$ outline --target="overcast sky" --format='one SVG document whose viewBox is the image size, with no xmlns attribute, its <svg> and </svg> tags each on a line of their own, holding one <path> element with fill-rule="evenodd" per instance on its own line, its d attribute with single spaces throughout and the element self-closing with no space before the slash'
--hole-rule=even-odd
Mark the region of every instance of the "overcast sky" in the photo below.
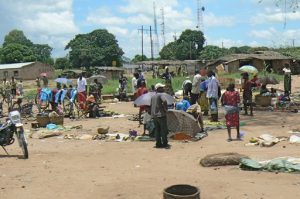
<svg viewBox="0 0 300 199">
<path fill-rule="evenodd" d="M 148 30 L 150 25 L 154 30 L 153 7 L 153 2 L 155 2 L 156 8 L 158 35 L 159 45 L 160 49 L 163 45 L 161 33 L 162 16 L 161 11 L 162 7 L 164 11 L 165 27 L 165 37 L 166 43 L 173 41 L 175 35 L 179 36 L 182 31 L 188 28 L 195 29 L 197 25 L 197 0 L 0 0 L 0 43 L 2 44 L 5 35 L 13 29 L 17 29 L 22 30 L 31 41 L 35 43 L 48 44 L 54 48 L 52 55 L 55 57 L 65 56 L 67 52 L 63 50 L 65 46 L 76 34 L 90 32 L 95 29 L 104 28 L 115 35 L 126 56 L 131 58 L 136 54 L 141 54 L 141 34 L 138 30 L 142 25 Z M 300 10 L 294 12 L 287 6 L 286 10 L 282 2 L 277 6 L 273 3 L 276 0 L 264 0 L 260 3 L 261 0 L 202 0 L 201 3 L 205 8 L 203 15 L 203 25 L 202 29 L 206 39 L 206 45 L 214 45 L 227 47 L 244 45 L 278 47 L 283 46 L 300 45 Z M 150 41 L 149 34 L 144 34 L 145 46 L 144 52 L 149 58 L 150 54 Z"/>
</svg>

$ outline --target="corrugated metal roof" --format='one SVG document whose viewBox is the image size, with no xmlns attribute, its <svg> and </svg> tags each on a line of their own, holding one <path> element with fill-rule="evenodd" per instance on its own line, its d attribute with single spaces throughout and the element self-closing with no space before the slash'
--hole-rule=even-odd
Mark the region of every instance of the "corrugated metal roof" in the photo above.
<svg viewBox="0 0 300 199">
<path fill-rule="evenodd" d="M 0 64 L 0 70 L 3 69 L 14 69 L 21 68 L 28 65 L 35 63 L 36 62 L 26 62 L 24 63 L 20 63 L 6 64 Z"/>
</svg>

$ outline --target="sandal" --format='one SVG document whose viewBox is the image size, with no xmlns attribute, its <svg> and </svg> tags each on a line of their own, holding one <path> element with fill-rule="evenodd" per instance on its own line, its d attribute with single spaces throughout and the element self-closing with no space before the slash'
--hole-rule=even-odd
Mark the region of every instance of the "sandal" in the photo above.
<svg viewBox="0 0 300 199">
<path fill-rule="evenodd" d="M 226 142 L 231 142 L 233 140 L 230 138 L 226 140 L 228 141 Z"/>
</svg>

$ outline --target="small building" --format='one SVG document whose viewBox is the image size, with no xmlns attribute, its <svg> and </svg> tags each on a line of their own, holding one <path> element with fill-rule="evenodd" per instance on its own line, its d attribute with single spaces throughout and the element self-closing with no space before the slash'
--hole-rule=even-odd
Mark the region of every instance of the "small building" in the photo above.
<svg viewBox="0 0 300 199">
<path fill-rule="evenodd" d="M 204 67 L 205 67 L 205 60 L 183 60 L 185 61 L 177 60 L 157 60 L 153 61 L 147 61 L 139 62 L 140 68 L 152 68 L 152 66 L 157 66 L 159 70 L 160 69 L 164 69 L 167 65 L 169 67 L 170 71 L 175 73 L 177 75 L 182 75 L 180 74 L 187 75 L 194 75 L 195 73 L 195 71 L 199 70 Z"/>
<path fill-rule="evenodd" d="M 277 52 L 273 51 L 256 51 L 255 53 L 247 54 L 232 54 L 224 56 L 215 60 L 207 65 L 209 69 L 214 70 L 215 70 L 218 65 L 222 64 L 227 72 L 238 72 L 238 70 L 241 66 L 246 65 L 250 65 L 254 66 L 259 70 L 257 71 L 262 71 L 267 68 L 267 71 L 271 69 L 275 72 L 282 72 L 282 68 L 284 67 L 284 64 L 291 64 L 292 60 L 293 60 L 291 57 L 285 56 Z"/>
<path fill-rule="evenodd" d="M 0 64 L 0 79 L 11 79 L 11 77 L 15 77 L 17 79 L 28 80 L 32 80 L 36 79 L 36 77 L 40 76 L 41 73 L 47 73 L 47 77 L 51 79 L 52 77 L 53 79 L 55 75 L 55 71 L 54 67 L 44 63 L 38 62 L 25 62 L 27 63 L 22 63 L 4 64 Z"/>
<path fill-rule="evenodd" d="M 108 79 L 120 79 L 118 78 L 122 75 L 120 74 L 124 74 L 124 69 L 119 67 L 108 67 L 105 66 L 101 67 L 95 67 L 97 70 L 97 74 L 105 76 Z"/>
<path fill-rule="evenodd" d="M 62 72 L 61 76 L 70 79 L 78 78 L 80 75 L 85 73 L 85 71 L 76 69 L 69 69 L 71 70 L 66 70 Z"/>
</svg>

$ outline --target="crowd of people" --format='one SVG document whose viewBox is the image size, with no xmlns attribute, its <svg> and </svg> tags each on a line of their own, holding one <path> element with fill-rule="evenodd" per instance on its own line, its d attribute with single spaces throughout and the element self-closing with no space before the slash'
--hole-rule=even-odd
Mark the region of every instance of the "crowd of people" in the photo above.
<svg viewBox="0 0 300 199">
<path fill-rule="evenodd" d="M 197 120 L 202 131 L 204 131 L 203 119 L 203 115 L 207 116 L 210 115 L 210 119 L 213 123 L 218 121 L 218 106 L 219 100 L 224 109 L 226 123 L 228 134 L 228 142 L 232 141 L 231 129 L 236 127 L 236 140 L 241 140 L 240 129 L 240 112 L 242 108 L 245 115 L 253 116 L 253 89 L 260 89 L 260 94 L 263 95 L 269 93 L 277 97 L 276 89 L 271 88 L 270 92 L 264 83 L 260 83 L 258 76 L 255 73 L 250 80 L 249 73 L 246 72 L 241 74 L 242 84 L 242 101 L 238 89 L 235 88 L 235 84 L 229 84 L 222 96 L 219 80 L 218 82 L 217 76 L 213 71 L 209 71 L 204 67 L 199 71 L 197 71 L 191 81 L 188 77 L 182 84 L 183 95 L 183 99 L 175 104 L 175 109 L 191 114 Z M 150 132 L 155 132 L 156 142 L 155 147 L 160 148 L 170 147 L 167 141 L 166 114 L 167 109 L 170 108 L 161 94 L 163 92 L 173 95 L 171 81 L 172 77 L 169 72 L 167 67 L 162 77 L 166 80 L 165 85 L 161 84 L 157 84 L 155 87 L 157 94 L 151 99 L 150 114 L 147 110 L 148 122 L 143 121 L 147 130 L 147 126 L 151 126 Z M 289 100 L 289 95 L 291 92 L 291 72 L 287 64 L 284 69 L 284 94 L 279 100 Z M 145 93 L 146 92 L 142 92 L 137 95 L 137 97 Z M 152 117 L 152 125 L 149 125 L 151 121 Z M 142 110 L 140 109 L 140 115 Z"/>
<path fill-rule="evenodd" d="M 67 85 L 59 81 L 56 82 L 56 87 L 52 89 L 49 88 L 48 83 L 48 79 L 45 74 L 41 79 L 37 76 L 36 81 L 37 90 L 39 94 L 40 103 L 48 101 L 51 105 L 51 109 L 54 110 L 60 114 L 64 114 L 63 111 L 63 102 L 66 97 L 72 103 L 77 100 L 79 108 L 84 112 L 88 113 L 88 117 L 95 118 L 100 116 L 99 111 L 98 103 L 101 99 L 101 92 L 104 86 L 96 79 L 94 79 L 93 83 L 88 86 L 86 78 L 81 73 L 76 82 L 76 87 L 71 84 Z M 58 80 L 63 78 L 60 76 L 58 76 Z M 86 90 L 89 88 L 89 91 Z"/>
</svg>

